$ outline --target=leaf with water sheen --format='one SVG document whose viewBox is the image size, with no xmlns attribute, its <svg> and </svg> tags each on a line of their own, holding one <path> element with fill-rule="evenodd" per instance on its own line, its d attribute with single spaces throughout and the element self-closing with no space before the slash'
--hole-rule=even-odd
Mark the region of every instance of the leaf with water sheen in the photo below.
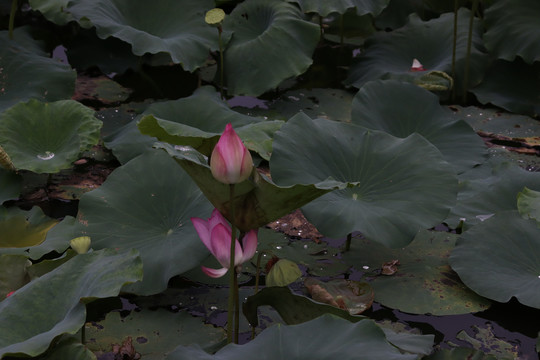
<svg viewBox="0 0 540 360">
<path fill-rule="evenodd" d="M 110 249 L 102 250 L 76 256 L 55 270 L 31 282 L 0 303 L 0 357 L 7 355 L 21 355 L 36 356 L 44 352 L 55 338 L 65 333 L 75 334 L 83 325 L 86 318 L 86 311 L 85 304 L 93 299 L 116 296 L 124 283 L 137 281 L 142 278 L 142 265 L 137 252 L 133 250 L 120 252 Z"/>
</svg>

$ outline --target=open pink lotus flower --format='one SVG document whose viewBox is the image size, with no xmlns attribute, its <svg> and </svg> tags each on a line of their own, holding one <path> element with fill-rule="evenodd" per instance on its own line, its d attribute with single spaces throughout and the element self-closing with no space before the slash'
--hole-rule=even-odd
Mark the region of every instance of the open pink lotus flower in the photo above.
<svg viewBox="0 0 540 360">
<path fill-rule="evenodd" d="M 240 138 L 233 129 L 230 122 L 226 127 L 218 142 L 212 151 L 210 162 L 210 166 L 212 174 L 216 180 L 226 184 L 234 184 L 239 183 L 247 179 L 251 173 L 253 166 L 253 161 L 249 152 L 242 142 Z"/>
<path fill-rule="evenodd" d="M 221 277 L 227 273 L 230 265 L 231 231 L 231 227 L 227 221 L 217 209 L 214 209 L 211 216 L 207 221 L 200 218 L 190 218 L 201 240 L 224 268 L 218 269 L 214 269 L 201 266 L 203 272 L 209 276 L 215 278 Z M 257 244 L 257 230 L 251 230 L 245 234 L 242 240 L 242 247 L 237 239 L 235 246 L 235 267 L 251 259 L 256 252 Z"/>
</svg>

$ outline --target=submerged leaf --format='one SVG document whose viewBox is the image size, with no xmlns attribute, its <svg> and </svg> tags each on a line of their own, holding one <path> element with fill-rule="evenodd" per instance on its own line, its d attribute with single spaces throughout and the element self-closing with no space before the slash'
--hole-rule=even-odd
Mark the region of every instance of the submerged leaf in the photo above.
<svg viewBox="0 0 540 360">
<path fill-rule="evenodd" d="M 320 281 L 315 278 L 307 278 L 304 282 L 306 287 L 314 300 L 334 306 L 347 311 L 352 315 L 356 315 L 360 314 L 371 307 L 374 299 L 374 291 L 368 283 L 348 280 L 338 279 L 325 282 Z"/>
</svg>

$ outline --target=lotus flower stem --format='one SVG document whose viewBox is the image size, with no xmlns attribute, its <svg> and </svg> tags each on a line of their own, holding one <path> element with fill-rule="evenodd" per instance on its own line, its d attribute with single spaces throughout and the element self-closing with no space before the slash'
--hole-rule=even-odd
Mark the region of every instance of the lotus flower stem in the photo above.
<svg viewBox="0 0 540 360">
<path fill-rule="evenodd" d="M 345 247 L 345 251 L 347 252 L 351 250 L 350 249 L 352 238 L 352 233 L 349 233 L 347 236 Z"/>
<path fill-rule="evenodd" d="M 224 85 L 224 58 L 223 54 L 222 33 L 222 29 L 221 24 L 218 28 L 218 40 L 219 44 L 220 60 L 220 92 L 221 98 L 223 101 L 224 97 L 223 89 Z"/>
<path fill-rule="evenodd" d="M 472 43 L 473 28 L 474 22 L 474 18 L 478 4 L 478 0 L 473 0 L 471 11 L 469 26 L 468 36 L 467 49 L 465 63 L 463 90 L 462 101 L 464 105 L 467 100 L 467 91 L 469 79 L 469 70 L 470 58 Z"/>
<path fill-rule="evenodd" d="M 14 21 L 16 12 L 17 10 L 17 0 L 12 0 L 10 15 L 9 20 L 9 37 L 12 41 L 13 37 Z"/>
<path fill-rule="evenodd" d="M 235 268 L 235 253 L 236 235 L 236 231 L 233 199 L 234 199 L 234 184 L 229 184 L 230 194 L 230 203 L 231 225 L 231 236 L 230 259 L 230 263 L 229 270 L 230 274 L 228 308 L 228 314 L 227 331 L 228 343 L 233 342 L 233 323 L 235 319 L 234 314 L 236 308 L 235 304 L 238 300 L 238 293 L 237 276 Z M 234 338 L 237 344 L 237 333 Z"/>
<path fill-rule="evenodd" d="M 457 37 L 458 16 L 459 2 L 460 1 L 456 0 L 454 2 L 454 16 L 453 41 L 452 60 L 451 71 L 451 75 L 453 79 L 456 79 L 455 62 L 456 57 Z M 452 87 L 452 102 L 455 102 L 456 93 L 455 88 L 456 87 Z"/>
</svg>

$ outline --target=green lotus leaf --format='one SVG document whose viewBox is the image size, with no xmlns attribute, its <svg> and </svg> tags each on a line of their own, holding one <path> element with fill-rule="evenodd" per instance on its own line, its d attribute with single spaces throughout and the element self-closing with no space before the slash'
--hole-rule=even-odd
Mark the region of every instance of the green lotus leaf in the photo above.
<svg viewBox="0 0 540 360">
<path fill-rule="evenodd" d="M 34 40 L 30 34 L 30 28 L 22 27 L 14 30 L 14 39 L 9 39 L 8 31 L 0 31 L 0 112 L 19 102 L 34 98 L 45 101 L 53 101 L 70 98 L 73 94 L 75 87 L 76 72 L 67 65 L 51 58 L 41 43 Z"/>
<path fill-rule="evenodd" d="M 408 24 L 391 32 L 378 32 L 365 42 L 366 50 L 351 67 L 345 84 L 360 88 L 370 80 L 395 78 L 415 82 L 429 71 L 437 71 L 452 75 L 452 58 L 454 18 L 453 13 L 446 13 L 435 19 L 423 21 L 415 14 L 411 15 Z M 454 86 L 458 93 L 462 92 L 465 69 L 470 13 L 467 9 L 461 8 L 458 14 L 457 41 Z M 471 87 L 479 83 L 482 78 L 487 60 L 485 54 L 480 50 L 484 47 L 480 36 L 481 30 L 479 22 L 475 21 L 470 59 L 469 81 L 467 86 Z M 410 71 L 414 59 L 418 59 L 427 71 Z"/>
<path fill-rule="evenodd" d="M 243 345 L 229 344 L 212 356 L 199 348 L 181 346 L 167 356 L 166 360 L 198 359 L 221 360 L 249 358 L 256 354 L 259 360 L 270 359 L 274 360 L 283 359 L 299 359 L 308 358 L 321 359 L 330 358 L 382 360 L 417 359 L 417 354 L 402 354 L 398 349 L 388 342 L 382 330 L 372 320 L 364 320 L 354 323 L 348 321 L 332 315 L 324 315 L 314 320 L 298 325 L 276 325 L 265 330 L 251 342 Z"/>
<path fill-rule="evenodd" d="M 78 159 L 80 154 L 89 149 L 98 142 L 102 122 L 94 117 L 94 111 L 73 100 L 61 100 L 50 103 L 45 103 L 32 99 L 25 103 L 18 103 L 0 115 L 0 142 L 5 151 L 9 154 L 15 168 L 28 170 L 38 173 L 54 173 L 72 166 L 72 162 Z"/>
<path fill-rule="evenodd" d="M 536 220 L 540 224 L 540 191 L 536 191 L 529 189 L 526 187 L 517 195 L 517 205 L 519 213 L 525 218 L 531 218 Z"/>
<path fill-rule="evenodd" d="M 29 282 L 28 269 L 30 267 L 31 263 L 25 255 L 10 255 L 2 254 L 0 257 L 0 301 L 4 300 L 9 293 L 18 289 Z"/>
<path fill-rule="evenodd" d="M 353 123 L 360 125 L 369 129 L 384 131 L 395 136 L 403 138 L 415 132 L 423 136 L 440 150 L 446 161 L 455 166 L 458 173 L 463 172 L 485 161 L 486 149 L 483 141 L 464 120 L 454 120 L 453 115 L 449 110 L 440 106 L 438 97 L 428 91 L 411 84 L 391 80 L 367 82 L 358 92 L 353 100 L 351 119 Z"/>
<path fill-rule="evenodd" d="M 512 61 L 518 56 L 522 58 L 527 63 L 531 63 L 540 60 L 540 45 L 537 40 L 540 36 L 540 24 L 537 20 L 540 15 L 540 2 L 533 0 L 502 0 L 491 2 L 484 12 L 484 24 L 486 28 L 484 39 L 486 48 L 497 58 Z"/>
<path fill-rule="evenodd" d="M 441 222 L 455 202 L 457 190 L 457 181 L 453 171 L 437 149 L 418 134 L 413 134 L 403 140 L 379 131 L 368 130 L 357 125 L 340 123 L 322 119 L 313 120 L 302 113 L 290 119 L 275 135 L 270 166 L 273 181 L 282 186 L 297 184 L 315 183 L 330 177 L 342 182 L 357 182 L 358 186 L 329 193 L 304 206 L 302 210 L 307 219 L 323 234 L 332 238 L 339 238 L 355 231 L 360 231 L 368 238 L 391 247 L 403 246 L 409 243 L 420 229 L 430 228 Z"/>
<path fill-rule="evenodd" d="M 83 195 L 80 200 L 78 219 L 81 226 L 80 236 L 91 236 L 93 249 L 112 248 L 134 248 L 139 250 L 144 266 L 144 280 L 123 290 L 143 295 L 154 294 L 166 289 L 169 279 L 196 266 L 208 255 L 208 251 L 199 238 L 190 220 L 191 217 L 209 218 L 213 208 L 187 174 L 166 154 L 161 151 L 152 150 L 134 159 L 112 172 L 104 183 L 97 189 Z"/>
<path fill-rule="evenodd" d="M 138 127 L 143 134 L 155 137 L 159 140 L 177 145 L 190 146 L 194 148 L 205 155 L 210 155 L 221 134 L 224 130 L 227 123 L 231 123 L 238 134 L 243 140 L 247 148 L 256 152 L 265 159 L 269 159 L 272 147 L 272 135 L 282 125 L 284 121 L 265 121 L 261 118 L 253 117 L 241 114 L 229 108 L 227 104 L 219 98 L 219 94 L 211 87 L 207 86 L 197 90 L 192 96 L 173 101 L 152 104 L 142 114 L 147 114 L 138 121 Z"/>
<path fill-rule="evenodd" d="M 182 64 L 183 68 L 188 71 L 193 71 L 203 65 L 208 56 L 208 52 L 218 50 L 218 35 L 217 30 L 208 25 L 204 20 L 206 12 L 214 7 L 214 2 L 210 0 L 165 0 L 158 3 L 148 0 L 138 1 L 136 7 L 130 0 L 80 0 L 70 4 L 67 10 L 79 21 L 89 20 L 96 28 L 97 33 L 100 38 L 105 39 L 112 36 L 131 44 L 133 53 L 139 57 L 147 53 L 156 54 L 162 52 L 170 54 L 173 62 Z"/>
<path fill-rule="evenodd" d="M 323 17 L 325 17 L 332 13 L 344 14 L 349 8 L 356 8 L 356 12 L 360 15 L 371 14 L 375 16 L 381 13 L 383 9 L 387 6 L 390 0 L 371 0 L 367 1 L 357 0 L 339 0 L 335 1 L 319 0 L 288 0 L 289 2 L 293 2 L 298 4 L 304 13 L 316 13 Z"/>
<path fill-rule="evenodd" d="M 57 221 L 44 215 L 40 207 L 34 207 L 27 212 L 15 207 L 6 209 L 2 207 L 0 210 L 0 253 L 4 253 L 5 248 L 17 248 L 21 249 L 21 255 L 23 249 L 40 244 L 44 241 L 48 231 L 57 224 Z"/>
<path fill-rule="evenodd" d="M 519 58 L 512 62 L 501 60 L 495 61 L 488 70 L 482 83 L 470 90 L 482 104 L 490 103 L 512 112 L 520 114 L 526 114 L 530 116 L 538 116 L 540 113 L 540 103 L 538 99 L 540 98 L 540 67 L 538 62 L 531 65 L 526 64 Z"/>
<path fill-rule="evenodd" d="M 0 204 L 8 200 L 17 199 L 20 195 L 22 188 L 22 177 L 14 172 L 6 170 L 0 166 Z"/>
<path fill-rule="evenodd" d="M 231 219 L 230 198 L 230 188 L 228 184 L 224 184 L 216 180 L 213 176 L 205 156 L 194 150 L 187 147 L 174 147 L 168 144 L 156 144 L 155 146 L 163 149 L 173 157 L 192 178 L 210 201 L 229 221 L 234 222 L 241 231 L 247 231 L 261 227 L 287 214 L 318 197 L 336 189 L 342 189 L 354 185 L 353 183 L 337 181 L 329 179 L 303 184 L 294 184 L 290 186 L 277 186 L 268 177 L 254 169 L 250 178 L 235 185 L 233 205 L 235 209 L 235 219 Z"/>
<path fill-rule="evenodd" d="M 223 27 L 235 32 L 225 52 L 225 62 L 224 66 L 227 90 L 229 94 L 257 96 L 267 91 L 275 88 L 285 79 L 304 73 L 312 63 L 312 55 L 320 37 L 320 28 L 315 24 L 303 20 L 302 15 L 295 6 L 280 0 L 252 0 L 238 4 L 224 22 Z"/>
<path fill-rule="evenodd" d="M 95 354 L 89 350 L 87 346 L 80 341 L 80 337 L 76 336 L 64 335 L 57 341 L 59 342 L 54 344 L 54 347 L 44 354 L 39 357 L 42 360 L 72 359 L 83 360 L 98 360 Z"/>
<path fill-rule="evenodd" d="M 29 0 L 29 3 L 33 10 L 36 10 L 43 14 L 46 19 L 58 25 L 65 25 L 71 21 L 75 20 L 71 14 L 65 10 L 68 6 L 70 0 Z"/>
<path fill-rule="evenodd" d="M 515 296 L 519 302 L 530 307 L 540 308 L 540 263 L 537 258 L 540 251 L 540 230 L 536 221 L 529 219 L 523 219 L 517 211 L 504 211 L 496 214 L 491 218 L 465 232 L 458 241 L 450 256 L 449 261 L 452 267 L 467 286 L 478 294 L 499 302 L 506 302 Z"/>
<path fill-rule="evenodd" d="M 204 323 L 202 318 L 195 317 L 184 311 L 173 313 L 166 309 L 148 310 L 144 308 L 141 312 L 134 311 L 127 316 L 121 316 L 120 312 L 110 312 L 103 321 L 86 324 L 86 337 L 93 340 L 87 344 L 88 348 L 95 352 L 109 352 L 112 344 L 121 344 L 128 337 L 132 338 L 135 349 L 143 359 L 156 360 L 163 359 L 165 354 L 172 351 L 180 344 L 187 346 L 197 344 L 203 347 L 211 347 L 227 337 L 222 328 L 216 327 Z"/>
<path fill-rule="evenodd" d="M 0 303 L 0 357 L 7 355 L 20 355 L 36 356 L 44 352 L 55 338 L 65 333 L 73 334 L 80 330 L 86 320 L 86 312 L 85 303 L 97 298 L 116 296 L 125 283 L 136 281 L 142 279 L 142 264 L 135 250 L 118 252 L 110 248 L 76 256 L 55 270 L 31 282 Z"/>
<path fill-rule="evenodd" d="M 540 191 L 540 173 L 527 171 L 518 166 L 503 162 L 489 161 L 481 166 L 465 173 L 460 176 L 460 187 L 457 204 L 451 211 L 445 222 L 455 229 L 462 220 L 465 228 L 478 224 L 499 212 L 509 210 L 517 210 L 517 204 L 516 199 L 519 193 L 525 187 L 535 191 Z"/>
<path fill-rule="evenodd" d="M 350 251 L 343 254 L 344 260 L 360 271 L 364 272 L 363 280 L 369 281 L 375 294 L 375 300 L 385 306 L 408 313 L 418 314 L 449 315 L 462 314 L 481 311 L 487 309 L 490 305 L 490 301 L 479 296 L 464 285 L 450 267 L 447 258 L 455 243 L 458 236 L 453 234 L 422 230 L 410 245 L 402 249 L 389 249 L 379 244 L 362 239 L 354 239 Z M 397 270 L 393 275 L 381 275 L 381 269 L 385 263 L 392 262 L 398 259 Z M 409 296 L 399 296 L 405 293 Z"/>
</svg>

